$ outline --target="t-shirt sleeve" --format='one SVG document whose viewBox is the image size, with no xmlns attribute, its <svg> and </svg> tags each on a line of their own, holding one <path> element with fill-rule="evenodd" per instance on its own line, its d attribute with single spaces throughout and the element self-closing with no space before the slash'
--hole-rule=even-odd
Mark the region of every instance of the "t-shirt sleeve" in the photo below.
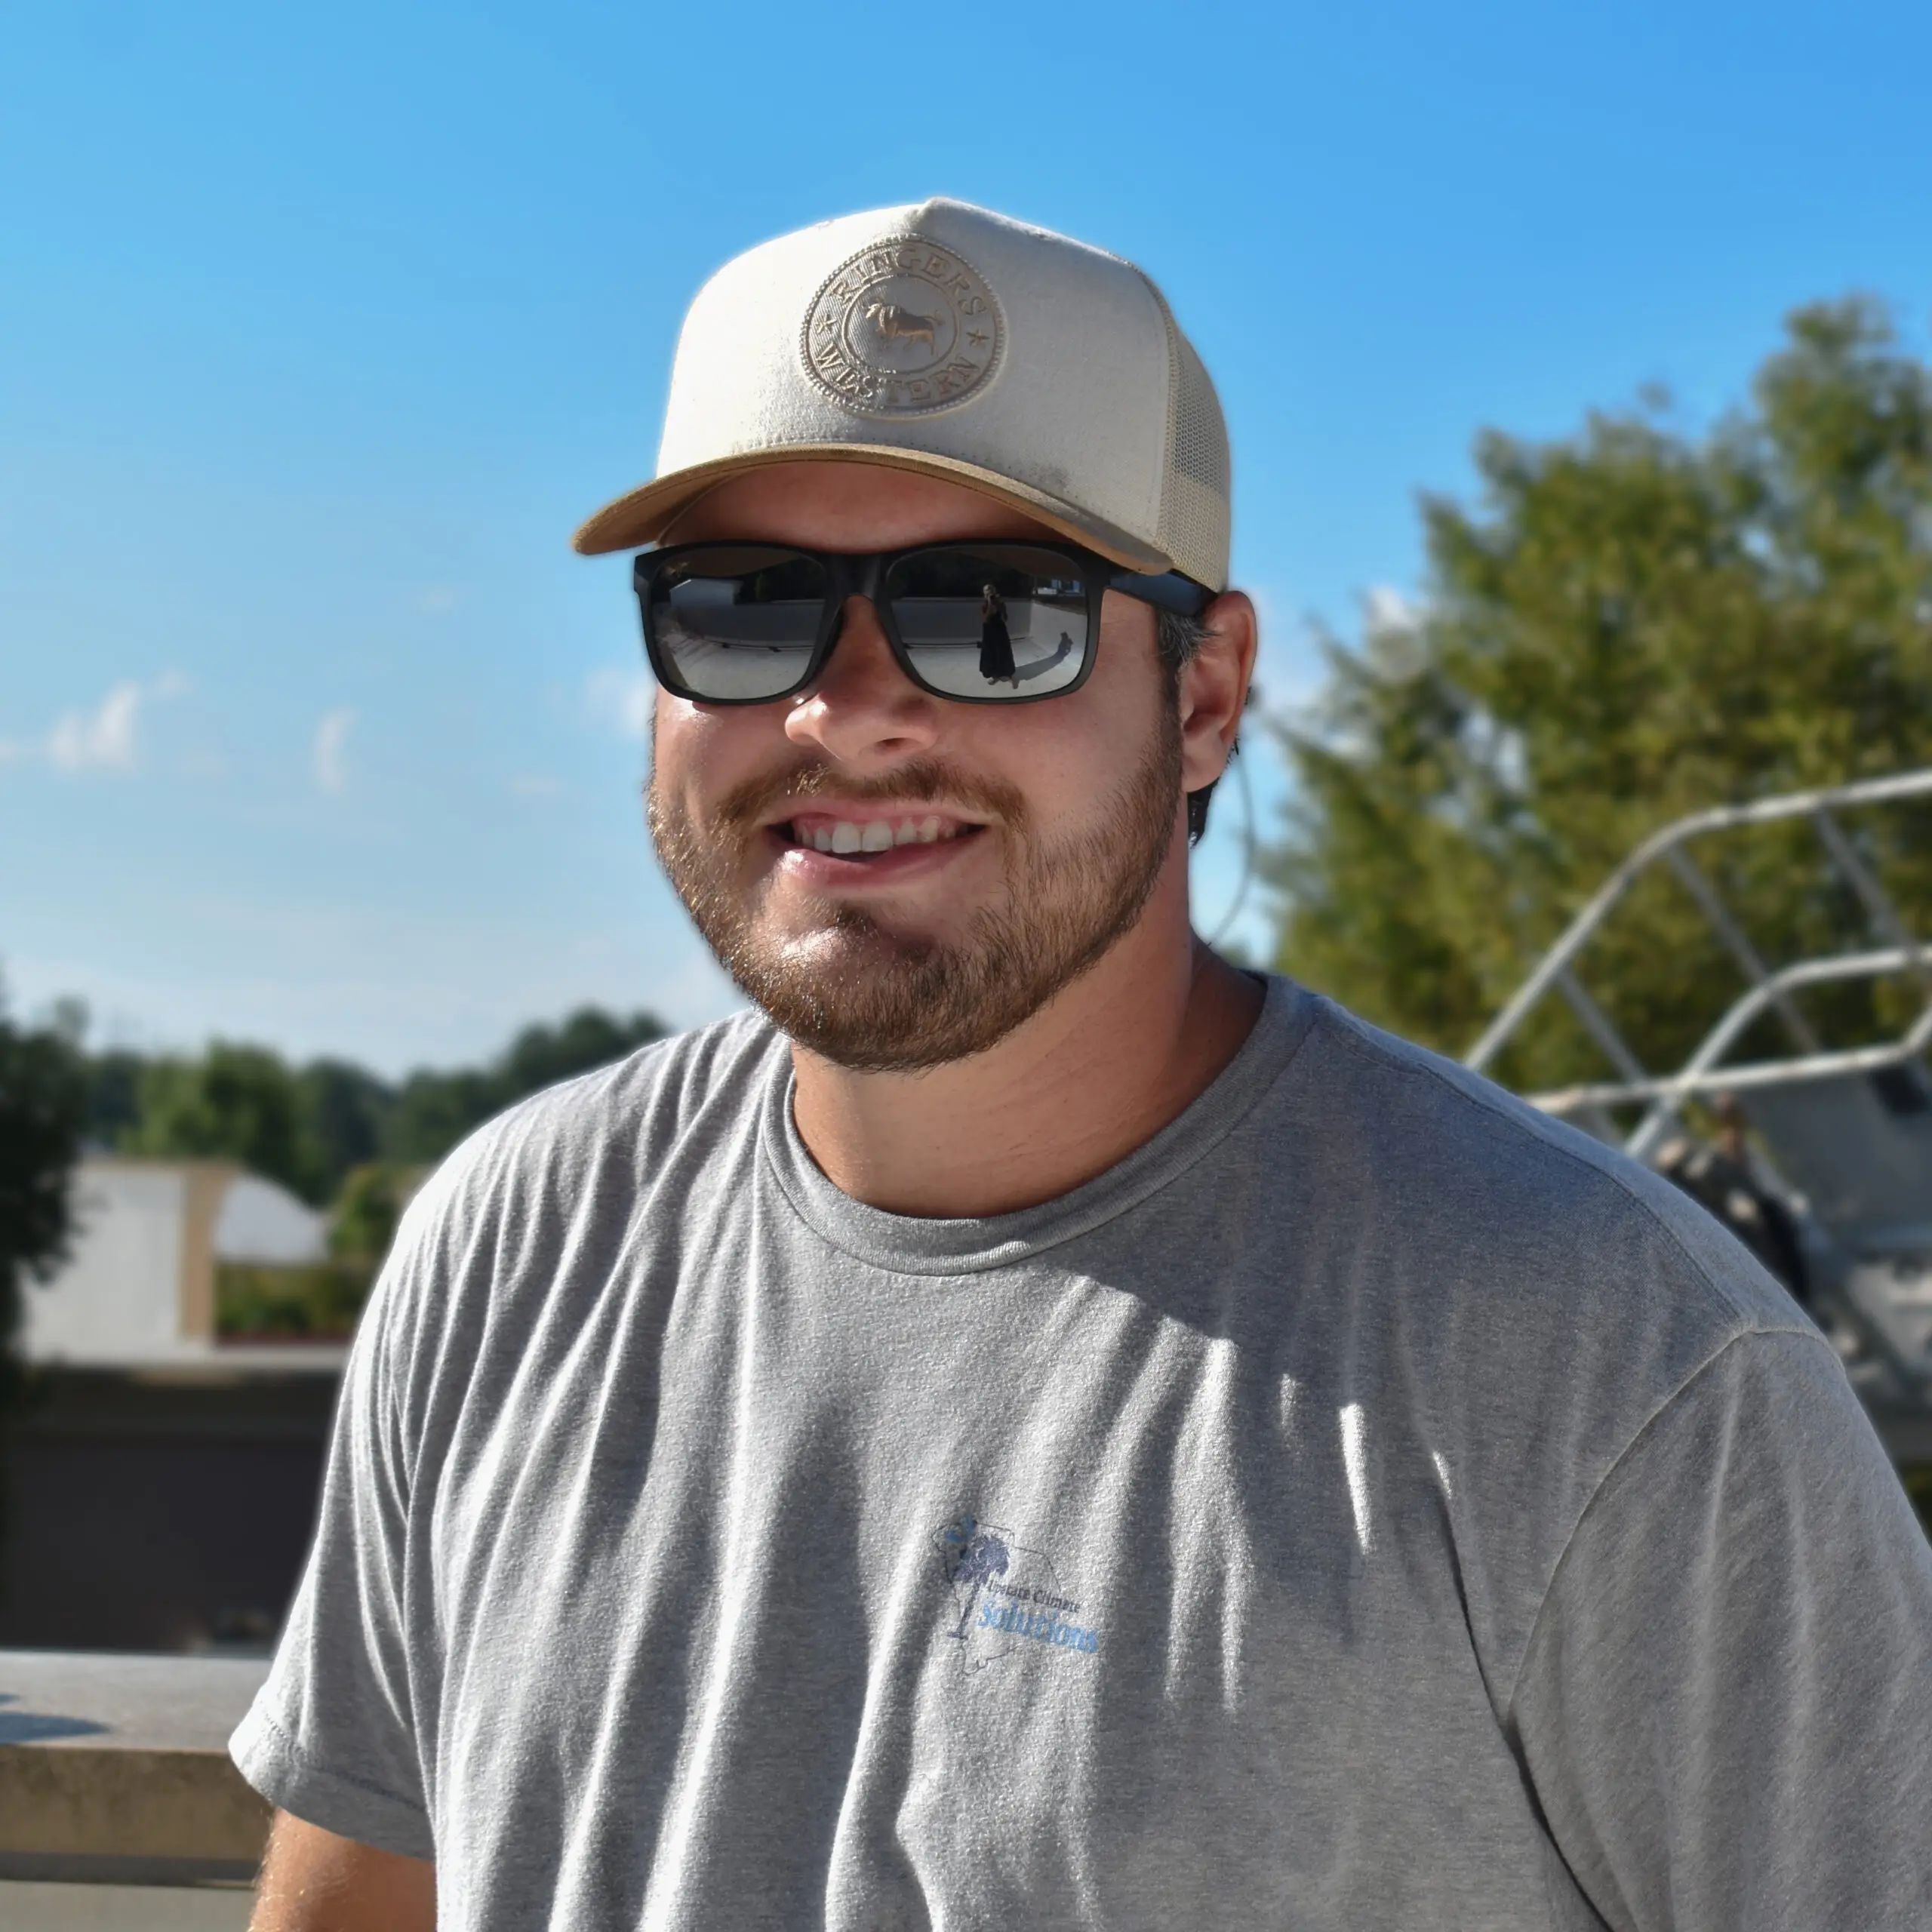
<svg viewBox="0 0 1932 1932">
<path fill-rule="evenodd" d="M 231 1755 L 248 1782 L 279 1807 L 324 1829 L 386 1850 L 428 1859 L 435 1853 L 425 1799 L 404 1612 L 410 1467 L 396 1392 L 398 1281 L 392 1272 L 374 1295 L 352 1348 L 338 1405 L 315 1542 L 266 1681 L 230 1742 Z"/>
<path fill-rule="evenodd" d="M 1932 1552 L 1835 1359 L 1819 1338 L 1789 1332 L 1752 1334 L 1730 1343 L 1652 1419 L 1597 1491 L 1558 1565 L 1527 1647 L 1510 1708 L 1521 1754 L 1554 1839 L 1584 1892 L 1617 1932 L 1737 1927 L 1763 1932 L 1932 1927 Z"/>
</svg>

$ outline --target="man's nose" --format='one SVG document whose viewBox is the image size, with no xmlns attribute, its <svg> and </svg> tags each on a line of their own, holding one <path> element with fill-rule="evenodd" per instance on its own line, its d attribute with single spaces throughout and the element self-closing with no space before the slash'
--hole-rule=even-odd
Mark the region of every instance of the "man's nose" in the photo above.
<svg viewBox="0 0 1932 1932">
<path fill-rule="evenodd" d="M 857 771 L 882 770 L 930 751 L 940 734 L 939 701 L 912 683 L 898 666 L 870 601 L 855 595 L 847 601 L 835 647 L 817 682 L 795 701 L 786 717 L 786 733 L 795 743 L 814 746 L 831 760 Z"/>
</svg>

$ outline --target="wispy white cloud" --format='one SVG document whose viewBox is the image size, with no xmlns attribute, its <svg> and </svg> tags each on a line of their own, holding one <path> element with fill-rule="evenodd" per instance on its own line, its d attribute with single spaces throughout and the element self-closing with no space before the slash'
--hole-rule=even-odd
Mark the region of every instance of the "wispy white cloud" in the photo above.
<svg viewBox="0 0 1932 1932">
<path fill-rule="evenodd" d="M 357 715 L 352 709 L 339 708 L 326 712 L 318 722 L 312 746 L 312 768 L 315 783 L 325 794 L 340 794 L 346 786 L 346 748 L 348 737 Z"/>
<path fill-rule="evenodd" d="M 624 734 L 641 740 L 648 739 L 656 694 L 655 682 L 643 671 L 605 667 L 591 673 L 586 681 L 586 697 L 593 714 Z"/>
<path fill-rule="evenodd" d="M 511 779 L 510 789 L 515 795 L 525 797 L 544 797 L 556 795 L 564 790 L 562 781 L 549 774 L 519 774 Z"/>
<path fill-rule="evenodd" d="M 57 769 L 72 774 L 92 769 L 131 771 L 137 761 L 139 715 L 149 693 L 140 683 L 130 680 L 115 684 L 96 709 L 66 712 L 55 724 L 47 742 L 47 756 Z"/>
<path fill-rule="evenodd" d="M 115 682 L 96 707 L 70 710 L 60 715 L 44 741 L 0 740 L 0 763 L 43 759 L 58 771 L 72 776 L 92 771 L 130 771 L 139 764 L 141 720 L 148 705 L 179 697 L 189 688 L 189 680 L 178 671 L 170 670 L 150 682 L 126 678 Z"/>
<path fill-rule="evenodd" d="M 426 586 L 416 591 L 409 599 L 412 608 L 420 614 L 433 616 L 444 615 L 456 608 L 463 600 L 464 593 L 458 587 L 442 584 Z"/>
</svg>

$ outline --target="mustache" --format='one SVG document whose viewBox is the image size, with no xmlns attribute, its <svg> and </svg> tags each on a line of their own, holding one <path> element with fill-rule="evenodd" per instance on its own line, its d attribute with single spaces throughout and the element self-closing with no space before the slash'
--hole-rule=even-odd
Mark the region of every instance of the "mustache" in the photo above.
<svg viewBox="0 0 1932 1932">
<path fill-rule="evenodd" d="M 752 830 L 777 808 L 792 803 L 805 804 L 831 793 L 852 804 L 946 801 L 980 812 L 1017 830 L 1023 829 L 1029 815 L 1025 798 L 1017 786 L 1002 779 L 966 772 L 938 758 L 909 760 L 886 776 L 864 777 L 840 772 L 820 758 L 808 758 L 786 769 L 758 774 L 731 789 L 715 807 L 714 817 L 719 826 L 739 832 Z"/>
</svg>

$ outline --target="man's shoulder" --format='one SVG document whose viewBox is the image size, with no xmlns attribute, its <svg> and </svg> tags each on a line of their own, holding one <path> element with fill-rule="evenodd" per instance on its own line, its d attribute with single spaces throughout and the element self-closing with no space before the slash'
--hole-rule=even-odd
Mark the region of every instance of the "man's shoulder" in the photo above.
<svg viewBox="0 0 1932 1932">
<path fill-rule="evenodd" d="M 1755 1330 L 1811 1331 L 1794 1305 L 1738 1242 L 1676 1186 L 1621 1152 L 1540 1111 L 1454 1061 L 1374 1027 L 1331 1001 L 1319 999 L 1300 1060 L 1301 1075 L 1282 1103 L 1302 1115 L 1295 1143 L 1306 1149 L 1331 1198 L 1349 1204 L 1418 1296 L 1447 1316 L 1451 1306 L 1494 1320 L 1547 1321 L 1573 1336 L 1595 1328 L 1618 1337 L 1620 1348 L 1647 1331 L 1684 1371 L 1727 1340 Z"/>
<path fill-rule="evenodd" d="M 1666 1180 L 1441 1057 L 1378 1030 L 1324 1000 L 1314 1013 L 1268 1137 L 1309 1168 L 1291 1189 L 1303 1212 L 1283 1220 L 1303 1303 L 1315 1306 L 1312 1377 L 1334 1408 L 1360 1404 L 1364 1439 L 1416 1472 L 1431 1468 L 1463 1568 L 1471 1624 L 1501 1681 L 1511 1677 L 1560 1555 L 1601 1485 L 1648 1432 L 1687 1398 L 1722 1392 L 1706 1373 L 1720 1361 L 1746 1360 L 1802 1386 L 1794 1396 L 1850 1414 L 1856 1405 L 1827 1343 L 1741 1244 Z"/>
<path fill-rule="evenodd" d="M 674 1149 L 691 1151 L 720 1144 L 754 1122 L 771 1081 L 782 1074 L 786 1044 L 760 1014 L 743 1013 L 649 1044 L 615 1063 L 558 1083 L 523 1099 L 478 1128 L 448 1156 L 411 1207 L 419 1224 L 512 1210 L 526 1220 L 534 1213 L 566 1215 L 609 1179 L 641 1186 L 662 1170 Z"/>
</svg>

